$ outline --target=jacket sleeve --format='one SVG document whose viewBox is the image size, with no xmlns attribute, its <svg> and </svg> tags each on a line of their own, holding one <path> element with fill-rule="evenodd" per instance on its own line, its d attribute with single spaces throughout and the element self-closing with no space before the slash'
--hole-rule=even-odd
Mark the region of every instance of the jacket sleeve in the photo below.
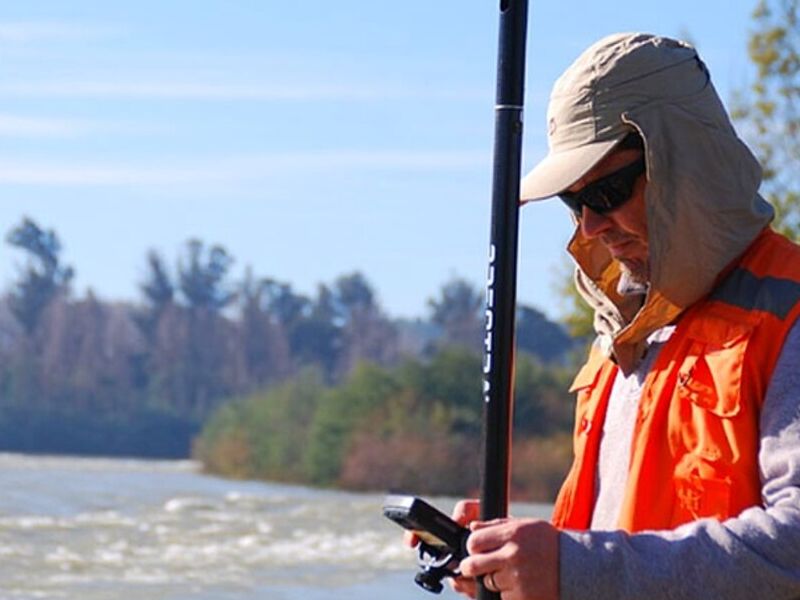
<svg viewBox="0 0 800 600">
<path fill-rule="evenodd" d="M 711 519 L 699 520 L 668 531 L 655 531 L 633 534 L 617 531 L 562 532 L 560 538 L 560 570 L 561 600 L 607 600 L 662 599 L 679 600 L 717 598 L 749 600 L 753 598 L 800 599 L 800 367 L 800 323 L 796 323 L 787 338 L 767 392 L 761 416 L 761 449 L 759 455 L 764 506 L 748 509 L 735 518 L 721 522 Z"/>
</svg>

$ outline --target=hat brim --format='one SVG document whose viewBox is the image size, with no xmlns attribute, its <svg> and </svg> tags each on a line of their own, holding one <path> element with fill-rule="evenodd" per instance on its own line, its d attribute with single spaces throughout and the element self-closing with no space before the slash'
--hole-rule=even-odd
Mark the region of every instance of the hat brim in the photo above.
<svg viewBox="0 0 800 600">
<path fill-rule="evenodd" d="M 540 162 L 521 180 L 520 189 L 520 202 L 525 203 L 549 198 L 565 190 L 578 181 L 614 147 L 624 136 L 585 145 L 568 150 L 549 154 Z"/>
</svg>

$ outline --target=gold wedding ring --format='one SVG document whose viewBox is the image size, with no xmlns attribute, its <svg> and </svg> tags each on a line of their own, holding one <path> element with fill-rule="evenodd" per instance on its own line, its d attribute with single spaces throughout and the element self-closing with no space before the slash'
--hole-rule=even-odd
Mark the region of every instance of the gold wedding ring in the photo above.
<svg viewBox="0 0 800 600">
<path fill-rule="evenodd" d="M 483 579 L 483 583 L 485 588 L 490 591 L 494 592 L 498 592 L 500 591 L 494 579 L 494 572 L 485 575 Z"/>
</svg>

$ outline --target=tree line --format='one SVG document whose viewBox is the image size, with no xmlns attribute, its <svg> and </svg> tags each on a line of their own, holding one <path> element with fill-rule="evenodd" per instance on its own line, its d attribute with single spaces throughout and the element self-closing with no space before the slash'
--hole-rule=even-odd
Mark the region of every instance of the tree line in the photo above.
<svg viewBox="0 0 800 600">
<path fill-rule="evenodd" d="M 475 495 L 478 489 L 482 423 L 481 357 L 467 348 L 444 348 L 429 360 L 410 358 L 391 368 L 362 362 L 340 383 L 328 386 L 311 372 L 224 406 L 209 420 L 195 443 L 195 454 L 209 471 L 232 477 L 262 479 L 364 490 L 405 490 L 420 494 Z M 512 482 L 514 498 L 551 501 L 571 461 L 572 402 L 567 390 L 572 369 L 561 367 L 546 367 L 530 355 L 522 355 L 516 363 L 515 419 Z"/>
<path fill-rule="evenodd" d="M 415 320 L 392 319 L 380 306 L 374 289 L 360 272 L 342 275 L 329 284 L 320 284 L 312 296 L 296 292 L 289 283 L 258 276 L 249 269 L 239 282 L 230 273 L 235 260 L 223 246 L 188 240 L 172 261 L 152 250 L 144 258 L 145 271 L 138 300 L 106 302 L 90 292 L 77 298 L 71 288 L 77 269 L 64 263 L 59 235 L 26 217 L 6 235 L 6 243 L 24 256 L 17 273 L 0 300 L 0 450 L 167 456 L 189 456 L 191 440 L 212 414 L 235 398 L 244 398 L 309 377 L 327 387 L 340 385 L 362 362 L 390 370 L 411 359 L 426 363 L 446 348 L 461 348 L 478 355 L 483 331 L 483 292 L 460 279 L 449 280 L 429 303 L 429 315 Z M 522 350 L 552 364 L 567 361 L 574 344 L 561 328 L 532 307 L 520 306 L 518 335 Z"/>
</svg>

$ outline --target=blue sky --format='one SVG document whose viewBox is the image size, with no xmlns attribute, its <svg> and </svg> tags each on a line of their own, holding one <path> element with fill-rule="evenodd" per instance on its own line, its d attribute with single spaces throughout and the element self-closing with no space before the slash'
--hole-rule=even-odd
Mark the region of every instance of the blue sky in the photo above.
<svg viewBox="0 0 800 600">
<path fill-rule="evenodd" d="M 75 294 L 83 295 L 90 286 L 100 298 L 137 300 L 148 249 L 157 249 L 173 264 L 187 238 L 223 245 L 236 258 L 232 276 L 239 278 L 250 265 L 256 275 L 284 280 L 305 294 L 343 274 L 360 269 L 372 283 L 390 316 L 424 316 L 427 302 L 449 278 L 461 277 L 483 287 L 487 257 L 498 1 L 483 0 L 325 1 L 151 1 L 38 0 L 0 5 L 0 231 L 3 235 L 26 215 L 61 235 L 65 260 L 76 268 Z M 551 82 L 585 47 L 608 32 L 639 30 L 690 38 L 697 44 L 724 99 L 747 85 L 751 77 L 745 43 L 755 0 L 645 2 L 531 1 L 525 116 L 524 169 L 545 154 L 544 115 Z M 556 317 L 561 313 L 553 289 L 566 258 L 563 249 L 571 228 L 566 210 L 553 201 L 522 209 L 518 299 Z M 0 287 L 9 286 L 22 257 L 4 244 L 0 256 Z"/>
</svg>

